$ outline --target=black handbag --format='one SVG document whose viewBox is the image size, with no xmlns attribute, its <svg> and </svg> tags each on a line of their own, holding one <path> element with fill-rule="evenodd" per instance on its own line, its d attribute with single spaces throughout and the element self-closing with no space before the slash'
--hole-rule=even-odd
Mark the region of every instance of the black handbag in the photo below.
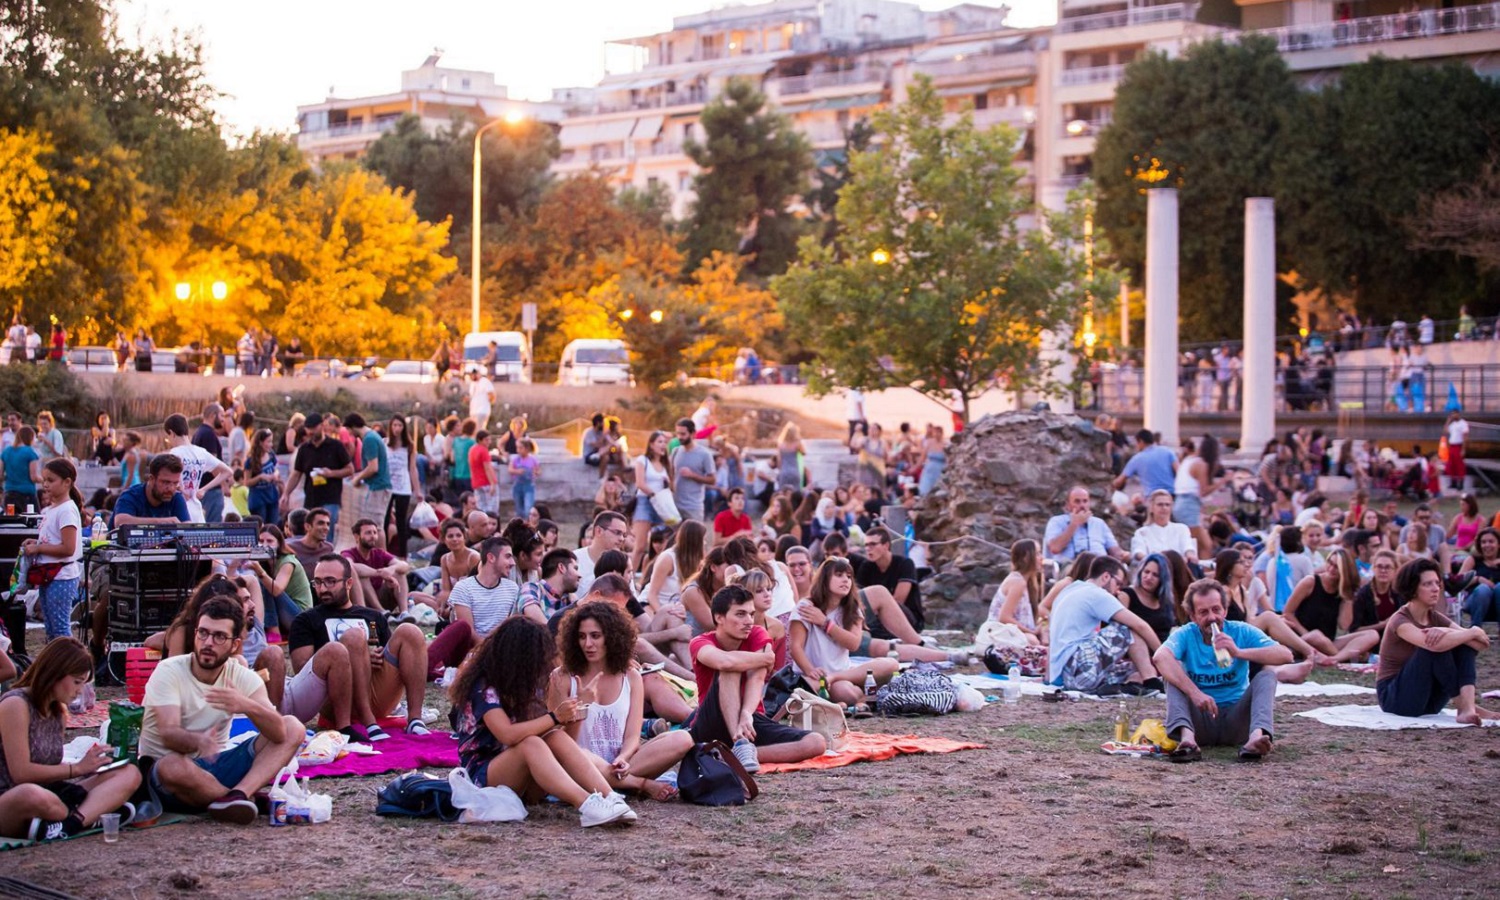
<svg viewBox="0 0 1500 900">
<path fill-rule="evenodd" d="M 788 663 L 772 675 L 767 682 L 763 702 L 765 713 L 768 717 L 776 719 L 781 709 L 797 688 L 804 687 L 803 680 L 796 672 L 792 664 Z"/>
<path fill-rule="evenodd" d="M 758 796 L 759 790 L 754 780 L 744 769 L 729 747 L 720 740 L 697 744 L 682 760 L 679 768 L 678 783 L 679 796 L 685 801 L 699 805 L 718 806 L 741 805 Z"/>
</svg>

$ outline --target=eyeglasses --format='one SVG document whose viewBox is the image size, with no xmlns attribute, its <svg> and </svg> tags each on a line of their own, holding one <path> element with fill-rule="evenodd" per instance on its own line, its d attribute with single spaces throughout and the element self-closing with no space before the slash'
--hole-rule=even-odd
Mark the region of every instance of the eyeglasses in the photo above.
<svg viewBox="0 0 1500 900">
<path fill-rule="evenodd" d="M 234 639 L 231 634 L 215 631 L 211 631 L 200 627 L 196 629 L 196 636 L 199 641 L 206 641 L 216 645 L 221 645 L 229 642 Z"/>
<path fill-rule="evenodd" d="M 316 587 L 336 587 L 345 583 L 346 579 L 342 577 L 325 577 L 321 578 L 314 578 L 311 583 Z"/>
<path fill-rule="evenodd" d="M 610 534 L 622 539 L 628 536 L 628 531 L 609 528 L 601 529 L 606 533 Z"/>
</svg>

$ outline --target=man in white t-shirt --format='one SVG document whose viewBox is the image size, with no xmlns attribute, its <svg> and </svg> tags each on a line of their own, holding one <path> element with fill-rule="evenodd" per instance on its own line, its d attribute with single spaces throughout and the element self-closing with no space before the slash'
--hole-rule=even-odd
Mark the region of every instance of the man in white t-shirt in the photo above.
<svg viewBox="0 0 1500 900">
<path fill-rule="evenodd" d="M 242 605 L 235 597 L 212 597 L 203 604 L 193 635 L 193 652 L 163 660 L 154 670 L 146 686 L 139 755 L 156 759 L 147 784 L 166 812 L 204 813 L 218 821 L 252 825 L 258 814 L 253 794 L 268 784 L 297 753 L 305 733 L 302 723 L 278 712 L 269 700 L 262 678 L 232 658 L 240 653 L 245 624 Z M 228 742 L 231 718 L 245 714 L 258 731 L 258 736 L 230 747 Z"/>
<path fill-rule="evenodd" d="M 1463 491 L 1466 474 L 1464 447 L 1469 431 L 1469 425 L 1459 412 L 1456 410 L 1451 412 L 1445 424 L 1445 428 L 1448 445 L 1448 456 L 1445 467 L 1452 490 Z"/>
<path fill-rule="evenodd" d="M 595 568 L 598 560 L 606 551 L 619 550 L 623 542 L 628 536 L 628 523 L 622 514 L 612 511 L 603 511 L 596 516 L 592 525 L 592 535 L 589 545 L 575 550 L 579 582 L 574 594 L 578 598 L 588 594 L 590 586 L 595 578 Z"/>
<path fill-rule="evenodd" d="M 865 424 L 868 428 L 863 391 L 857 388 L 850 388 L 846 393 L 846 416 L 849 426 L 849 431 L 846 441 L 852 438 L 859 424 Z"/>
<path fill-rule="evenodd" d="M 234 473 L 224 462 L 210 452 L 190 442 L 186 416 L 175 414 L 168 417 L 164 423 L 165 441 L 171 453 L 183 461 L 181 492 L 188 505 L 192 522 L 205 522 L 204 508 L 201 499 L 202 495 L 218 488 L 232 479 Z"/>
<path fill-rule="evenodd" d="M 479 429 L 487 429 L 493 406 L 497 396 L 495 387 L 491 379 L 476 369 L 471 369 L 469 373 L 469 416 L 475 420 Z"/>
</svg>

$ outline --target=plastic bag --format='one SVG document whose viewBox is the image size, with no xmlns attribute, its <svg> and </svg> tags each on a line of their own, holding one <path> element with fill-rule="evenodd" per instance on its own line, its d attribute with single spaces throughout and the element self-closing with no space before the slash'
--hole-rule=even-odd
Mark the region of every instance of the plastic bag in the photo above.
<svg viewBox="0 0 1500 900">
<path fill-rule="evenodd" d="M 411 527 L 416 529 L 437 527 L 439 523 L 438 515 L 432 505 L 426 501 L 422 501 L 414 507 L 409 517 L 409 523 Z"/>
<path fill-rule="evenodd" d="M 961 712 L 971 712 L 983 709 L 987 702 L 982 692 L 970 685 L 964 684 L 957 686 L 958 694 L 955 709 Z"/>
<path fill-rule="evenodd" d="M 294 758 L 279 772 L 270 789 L 270 824 L 274 826 L 325 823 L 331 820 L 331 796 L 327 794 L 311 793 L 306 786 L 306 780 L 299 782 L 295 777 L 298 770 L 298 761 Z"/>
<path fill-rule="evenodd" d="M 325 730 L 317 733 L 306 742 L 296 757 L 296 761 L 310 765 L 319 765 L 333 762 L 341 756 L 348 741 L 347 737 L 340 732 Z"/>
<path fill-rule="evenodd" d="M 508 787 L 480 787 L 474 784 L 467 771 L 461 767 L 455 767 L 448 775 L 453 805 L 462 811 L 458 820 L 461 823 L 524 821 L 527 815 L 524 805 L 516 793 Z"/>
<path fill-rule="evenodd" d="M 1025 648 L 1028 644 L 1025 633 L 1017 626 L 1011 623 L 1002 623 L 996 620 L 987 620 L 978 628 L 973 645 L 981 653 L 990 646 L 1001 647 Z"/>
<path fill-rule="evenodd" d="M 140 705 L 116 700 L 109 706 L 109 717 L 103 728 L 102 742 L 116 748 L 116 758 L 133 760 L 137 757 L 140 733 L 143 724 L 144 708 Z"/>
<path fill-rule="evenodd" d="M 659 490 L 649 496 L 649 504 L 666 525 L 672 526 L 681 522 L 682 518 L 672 493 L 666 490 Z"/>
</svg>

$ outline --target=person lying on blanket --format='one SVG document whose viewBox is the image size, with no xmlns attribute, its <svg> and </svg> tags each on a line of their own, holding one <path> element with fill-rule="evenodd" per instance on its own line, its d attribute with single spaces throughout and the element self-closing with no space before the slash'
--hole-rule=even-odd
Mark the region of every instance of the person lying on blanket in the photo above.
<svg viewBox="0 0 1500 900">
<path fill-rule="evenodd" d="M 1118 560 L 1100 555 L 1090 564 L 1088 580 L 1071 584 L 1054 601 L 1050 623 L 1049 672 L 1052 682 L 1070 690 L 1103 694 L 1154 695 L 1163 688 L 1150 657 L 1160 644 L 1150 626 L 1120 603 L 1116 595 L 1125 583 L 1125 568 Z"/>
<path fill-rule="evenodd" d="M 1165 683 L 1167 698 L 1166 732 L 1180 744 L 1170 759 L 1185 762 L 1201 759 L 1200 747 L 1241 745 L 1240 758 L 1257 761 L 1271 751 L 1273 730 L 1273 707 L 1277 683 L 1274 667 L 1292 662 L 1293 654 L 1251 624 L 1226 620 L 1225 588 L 1214 579 L 1202 579 L 1189 586 L 1183 599 L 1192 622 L 1176 629 L 1155 653 L 1153 660 Z M 1216 656 L 1220 650 L 1228 654 L 1230 665 L 1221 666 Z M 1251 676 L 1252 662 L 1261 668 Z"/>
<path fill-rule="evenodd" d="M 1405 564 L 1397 573 L 1394 590 L 1398 598 L 1406 601 L 1389 619 L 1381 641 L 1376 678 L 1376 689 L 1381 709 L 1390 714 L 1415 717 L 1440 712 L 1451 699 L 1455 702 L 1458 723 L 1478 725 L 1484 720 L 1500 718 L 1500 714 L 1476 705 L 1476 654 L 1490 645 L 1490 639 L 1480 624 L 1464 629 L 1436 609 L 1443 601 L 1442 577 L 1437 563 L 1421 557 Z"/>
<path fill-rule="evenodd" d="M 0 696 L 0 836 L 45 841 L 71 837 L 93 826 L 104 812 L 118 811 L 124 824 L 134 817 L 135 807 L 126 802 L 140 784 L 140 771 L 132 765 L 101 773 L 101 768 L 114 761 L 111 748 L 96 744 L 77 763 L 62 763 L 69 704 L 93 677 L 94 668 L 89 650 L 77 640 L 67 637 L 52 640 L 43 648 L 16 687 Z M 16 671 L 0 645 L 0 680 L 14 677 Z M 8 638 L 0 637 L 0 644 L 8 644 Z"/>
<path fill-rule="evenodd" d="M 717 590 L 709 604 L 715 630 L 696 636 L 690 646 L 700 706 L 689 727 L 695 742 L 722 741 L 729 744 L 747 771 L 757 771 L 761 760 L 768 762 L 796 762 L 826 752 L 825 737 L 772 721 L 764 712 L 763 700 L 766 684 L 775 661 L 769 633 L 754 625 L 754 599 L 746 589 L 732 585 Z"/>
<path fill-rule="evenodd" d="M 245 621 L 239 600 L 220 595 L 205 602 L 199 610 L 192 653 L 165 659 L 156 667 L 146 685 L 139 756 L 156 760 L 147 777 L 149 789 L 165 812 L 206 813 L 217 821 L 251 825 L 258 815 L 252 796 L 298 753 L 305 732 L 301 722 L 290 716 L 283 716 L 270 704 L 262 678 L 232 658 L 240 653 Z M 229 749 L 228 742 L 231 718 L 245 714 L 260 734 Z"/>
<path fill-rule="evenodd" d="M 586 715 L 563 726 L 582 748 L 607 765 L 607 776 L 614 789 L 640 792 L 656 800 L 666 800 L 675 795 L 675 788 L 654 780 L 679 762 L 694 745 L 692 736 L 685 730 L 669 731 L 665 719 L 653 720 L 660 732 L 642 743 L 645 697 L 644 681 L 632 658 L 637 635 L 636 626 L 618 605 L 600 600 L 576 606 L 565 613 L 556 638 L 561 662 L 549 682 L 548 703 L 554 707 L 571 696 L 586 707 Z"/>
</svg>

